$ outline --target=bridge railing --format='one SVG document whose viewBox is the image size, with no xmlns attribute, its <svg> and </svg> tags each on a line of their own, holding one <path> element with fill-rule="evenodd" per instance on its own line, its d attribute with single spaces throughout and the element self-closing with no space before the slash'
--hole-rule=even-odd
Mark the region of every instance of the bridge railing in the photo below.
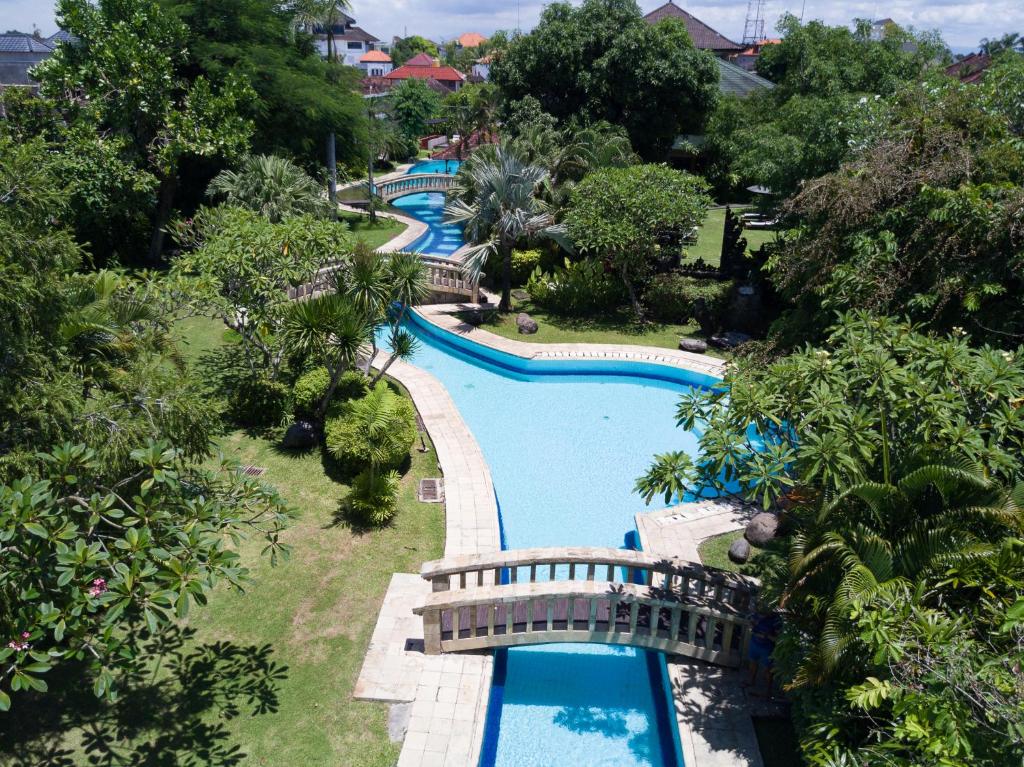
<svg viewBox="0 0 1024 767">
<path fill-rule="evenodd" d="M 432 288 L 438 292 L 458 294 L 467 296 L 472 303 L 477 303 L 479 299 L 479 282 L 467 279 L 459 263 L 451 260 L 444 259 L 421 255 L 421 260 L 425 265 L 427 272 L 427 279 Z"/>
<path fill-rule="evenodd" d="M 424 562 L 420 575 L 431 583 L 433 592 L 476 588 L 494 585 L 562 581 L 581 581 L 646 585 L 667 594 L 708 599 L 741 611 L 752 609 L 757 590 L 757 581 L 740 575 L 690 562 L 653 556 L 646 552 L 593 547 L 562 547 L 517 549 Z"/>
<path fill-rule="evenodd" d="M 410 174 L 374 184 L 375 191 L 378 196 L 386 200 L 421 191 L 445 191 L 454 184 L 455 177 L 447 174 Z"/>
<path fill-rule="evenodd" d="M 561 642 L 620 644 L 693 657 L 722 665 L 739 666 L 748 655 L 753 625 L 747 612 L 706 597 L 665 593 L 648 585 L 573 580 L 548 582 L 539 581 L 477 587 L 468 590 L 434 592 L 414 611 L 424 618 L 424 650 L 428 654 Z"/>
</svg>

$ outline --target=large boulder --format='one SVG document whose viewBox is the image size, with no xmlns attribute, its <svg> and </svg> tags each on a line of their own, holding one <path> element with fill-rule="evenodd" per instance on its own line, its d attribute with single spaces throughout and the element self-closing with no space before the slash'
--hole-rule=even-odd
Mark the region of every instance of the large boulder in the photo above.
<svg viewBox="0 0 1024 767">
<path fill-rule="evenodd" d="M 728 558 L 733 562 L 739 564 L 746 563 L 750 557 L 751 549 L 750 543 L 741 536 L 732 543 L 728 551 Z"/>
<path fill-rule="evenodd" d="M 290 425 L 286 431 L 282 440 L 282 447 L 289 449 L 294 449 L 298 450 L 311 448 L 315 446 L 317 442 L 317 430 L 313 423 L 305 420 L 300 420 Z"/>
<path fill-rule="evenodd" d="M 777 515 L 767 512 L 762 512 L 755 515 L 747 525 L 744 534 L 745 539 L 752 545 L 760 547 L 765 545 L 776 537 L 778 528 L 779 520 Z"/>
<path fill-rule="evenodd" d="M 521 313 L 517 315 L 516 322 L 519 334 L 533 334 L 537 332 L 539 327 L 537 321 L 525 313 Z"/>
<path fill-rule="evenodd" d="M 751 340 L 751 336 L 742 332 L 732 331 L 727 332 L 712 336 L 709 340 L 712 345 L 722 349 L 733 349 Z"/>
<path fill-rule="evenodd" d="M 696 353 L 705 353 L 707 350 L 707 344 L 704 340 L 689 338 L 681 338 L 679 342 L 679 349 L 684 351 Z"/>
</svg>

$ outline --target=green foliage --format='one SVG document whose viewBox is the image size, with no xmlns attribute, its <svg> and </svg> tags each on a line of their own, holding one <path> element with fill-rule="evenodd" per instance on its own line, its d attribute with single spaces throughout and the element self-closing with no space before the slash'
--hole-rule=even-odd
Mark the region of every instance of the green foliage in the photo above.
<svg viewBox="0 0 1024 767">
<path fill-rule="evenodd" d="M 227 414 L 232 423 L 242 427 L 259 429 L 280 425 L 292 408 L 291 392 L 283 382 L 270 379 L 263 374 L 238 376 L 228 398 Z"/>
<path fill-rule="evenodd" d="M 662 242 L 680 242 L 685 233 L 702 223 L 711 201 L 707 194 L 707 184 L 700 178 L 660 165 L 638 165 L 629 167 L 601 169 L 587 176 L 574 188 L 565 220 L 569 236 L 580 251 L 606 259 L 625 286 L 637 316 L 643 317 L 637 289 L 646 282 L 660 253 Z"/>
<path fill-rule="evenodd" d="M 240 588 L 247 576 L 226 540 L 254 533 L 264 537 L 273 556 L 287 552 L 278 539 L 290 513 L 272 490 L 247 478 L 226 462 L 211 470 L 200 470 L 165 443 L 151 443 L 132 452 L 132 468 L 112 482 L 99 479 L 108 473 L 95 452 L 82 446 L 64 445 L 40 457 L 39 471 L 0 487 L 0 538 L 4 543 L 4 566 L 0 571 L 0 633 L 14 639 L 0 650 L 3 667 L 0 686 L 13 693 L 26 690 L 47 691 L 44 674 L 64 660 L 84 663 L 92 673 L 96 696 L 112 698 L 116 695 L 115 673 L 137 661 L 144 642 L 187 615 L 191 603 L 204 604 L 210 591 L 221 581 Z M 10 694 L 0 688 L 0 709 L 11 706 Z"/>
<path fill-rule="evenodd" d="M 417 35 L 396 39 L 391 48 L 390 56 L 395 67 L 400 66 L 418 53 L 426 53 L 432 57 L 439 57 L 439 52 L 436 44 L 429 40 Z"/>
<path fill-rule="evenodd" d="M 671 273 L 656 275 L 650 282 L 645 291 L 643 300 L 652 318 L 659 321 L 684 324 L 695 319 L 695 305 L 697 301 L 704 301 L 709 312 L 716 316 L 722 316 L 727 308 L 733 287 L 733 282 L 729 280 L 704 279 Z"/>
<path fill-rule="evenodd" d="M 1022 288 L 1021 274 L 1024 252 L 1017 222 L 1024 208 L 1024 152 L 1016 106 L 1024 97 L 1021 77 L 1003 79 L 1003 67 L 993 67 L 1000 91 L 968 87 L 952 81 L 933 86 L 908 88 L 894 99 L 852 159 L 835 172 L 806 183 L 785 208 L 796 226 L 769 267 L 773 282 L 807 319 L 786 323 L 790 337 L 807 337 L 836 309 L 853 306 L 881 313 L 902 312 L 941 331 L 961 324 L 989 341 L 1018 336 L 1024 329 L 1024 315 L 1016 298 Z M 1019 62 L 1007 69 L 1020 76 L 1024 68 Z"/>
<path fill-rule="evenodd" d="M 525 285 L 535 270 L 540 264 L 542 253 L 539 249 L 530 249 L 526 250 L 512 250 L 512 279 L 513 283 L 520 286 Z"/>
<path fill-rule="evenodd" d="M 379 472 L 364 470 L 353 479 L 351 492 L 348 500 L 352 510 L 358 518 L 377 526 L 383 526 L 392 519 L 397 509 L 399 474 L 394 470 Z"/>
<path fill-rule="evenodd" d="M 331 204 L 324 196 L 322 187 L 298 166 L 286 159 L 271 155 L 246 156 L 238 170 L 224 170 L 211 181 L 208 192 L 211 197 L 223 198 L 226 205 L 239 207 L 258 212 L 274 224 L 289 216 L 308 214 L 317 218 L 327 218 L 332 212 Z"/>
<path fill-rule="evenodd" d="M 401 82 L 390 94 L 394 116 L 404 135 L 408 138 L 415 139 L 428 133 L 427 121 L 438 116 L 441 104 L 441 97 L 422 80 L 411 78 Z"/>
<path fill-rule="evenodd" d="M 717 69 L 710 54 L 695 49 L 682 23 L 671 18 L 655 25 L 647 24 L 634 0 L 586 0 L 579 8 L 566 3 L 553 3 L 544 9 L 539 24 L 528 34 L 513 38 L 491 66 L 491 78 L 509 103 L 531 96 L 538 100 L 543 110 L 561 121 L 576 116 L 587 122 L 603 120 L 625 127 L 635 148 L 645 159 L 664 160 L 676 136 L 697 131 L 717 96 Z"/>
<path fill-rule="evenodd" d="M 566 258 L 564 266 L 545 273 L 538 266 L 527 282 L 526 288 L 534 302 L 548 311 L 556 314 L 581 317 L 609 312 L 621 305 L 625 299 L 621 282 L 608 273 L 603 262 L 593 258 L 585 258 L 574 262 Z"/>
<path fill-rule="evenodd" d="M 326 367 L 318 366 L 309 370 L 297 379 L 292 390 L 292 399 L 295 412 L 298 417 L 309 417 L 315 414 L 316 410 L 330 383 L 330 375 Z"/>
<path fill-rule="evenodd" d="M 349 253 L 350 242 L 344 225 L 306 215 L 289 217 L 276 224 L 253 211 L 223 206 L 212 209 L 202 209 L 194 219 L 176 225 L 175 236 L 179 243 L 190 250 L 176 258 L 172 267 L 172 275 L 194 277 L 207 308 L 221 317 L 225 325 L 239 334 L 247 363 L 252 371 L 264 370 L 272 380 L 277 376 L 285 350 L 280 335 L 286 311 L 291 305 L 284 287 L 308 283 L 326 264 L 343 262 Z"/>
<path fill-rule="evenodd" d="M 328 421 L 325 426 L 325 442 L 330 453 L 350 471 L 360 471 L 364 469 L 395 469 L 405 461 L 416 436 L 415 412 L 410 401 L 394 392 L 383 382 L 378 382 L 365 397 L 350 401 L 343 406 L 339 416 Z"/>
</svg>

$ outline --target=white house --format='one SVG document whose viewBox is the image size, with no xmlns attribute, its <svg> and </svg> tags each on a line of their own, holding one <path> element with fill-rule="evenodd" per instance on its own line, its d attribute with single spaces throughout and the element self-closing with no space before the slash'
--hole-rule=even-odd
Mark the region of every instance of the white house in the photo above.
<svg viewBox="0 0 1024 767">
<path fill-rule="evenodd" d="M 363 55 L 371 51 L 380 51 L 386 54 L 390 48 L 373 35 L 355 25 L 355 20 L 345 14 L 341 14 L 339 21 L 332 26 L 336 58 L 346 65 L 364 69 L 361 62 Z M 328 42 L 327 29 L 319 24 L 312 31 L 318 49 L 323 57 L 327 58 L 328 50 Z M 378 65 L 383 62 L 373 62 Z"/>
<path fill-rule="evenodd" d="M 489 80 L 489 72 L 492 61 L 492 55 L 488 55 L 476 60 L 472 68 L 472 75 L 484 81 Z"/>
<path fill-rule="evenodd" d="M 380 50 L 370 50 L 362 55 L 359 60 L 359 67 L 365 72 L 366 76 L 373 77 L 381 77 L 386 75 L 392 71 L 393 67 L 392 57 Z"/>
</svg>

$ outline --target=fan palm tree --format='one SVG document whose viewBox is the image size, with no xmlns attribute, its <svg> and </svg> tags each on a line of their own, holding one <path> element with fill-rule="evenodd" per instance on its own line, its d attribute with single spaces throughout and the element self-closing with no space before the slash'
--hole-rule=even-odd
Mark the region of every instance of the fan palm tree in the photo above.
<svg viewBox="0 0 1024 767">
<path fill-rule="evenodd" d="M 355 367 L 357 357 L 360 349 L 372 341 L 375 325 L 374 318 L 361 309 L 350 297 L 337 293 L 329 293 L 293 304 L 285 315 L 283 326 L 285 343 L 291 348 L 306 356 L 321 360 L 327 369 L 330 377 L 330 382 L 315 411 L 317 422 L 322 422 L 343 373 Z"/>
<path fill-rule="evenodd" d="M 969 566 L 976 561 L 998 556 L 1001 540 L 1024 530 L 1024 484 L 1008 489 L 988 479 L 976 467 L 925 463 L 909 470 L 900 480 L 889 483 L 861 482 L 820 505 L 816 513 L 796 522 L 798 530 L 791 538 L 788 567 L 779 603 L 815 642 L 795 675 L 794 685 L 821 683 L 840 670 L 861 645 L 850 615 L 855 606 L 879 599 L 886 601 L 916 599 L 926 603 L 940 594 L 938 586 L 952 568 Z M 948 605 L 950 589 L 940 590 Z"/>
<path fill-rule="evenodd" d="M 540 166 L 528 164 L 506 144 L 480 150 L 461 168 L 445 204 L 445 221 L 463 225 L 466 238 L 474 244 L 467 249 L 462 267 L 470 280 L 478 280 L 489 257 L 498 256 L 502 266 L 502 293 L 499 309 L 508 312 L 511 307 L 512 250 L 518 243 L 539 237 L 549 237 L 568 247 L 562 227 L 556 224 L 551 207 L 536 194 L 548 177 L 547 171 Z"/>
<path fill-rule="evenodd" d="M 331 213 L 331 204 L 323 195 L 319 184 L 303 170 L 288 159 L 271 155 L 255 155 L 246 157 L 238 170 L 224 170 L 213 179 L 208 188 L 208 195 L 212 197 L 223 197 L 228 204 L 235 205 L 259 212 L 275 224 L 290 215 L 310 214 L 325 217 Z"/>
<path fill-rule="evenodd" d="M 327 39 L 327 57 L 329 61 L 334 61 L 337 57 L 337 48 L 335 42 L 334 29 L 346 16 L 345 11 L 351 10 L 351 3 L 347 0 L 295 0 L 291 7 L 294 24 L 305 28 L 314 27 L 324 28 Z"/>
</svg>

